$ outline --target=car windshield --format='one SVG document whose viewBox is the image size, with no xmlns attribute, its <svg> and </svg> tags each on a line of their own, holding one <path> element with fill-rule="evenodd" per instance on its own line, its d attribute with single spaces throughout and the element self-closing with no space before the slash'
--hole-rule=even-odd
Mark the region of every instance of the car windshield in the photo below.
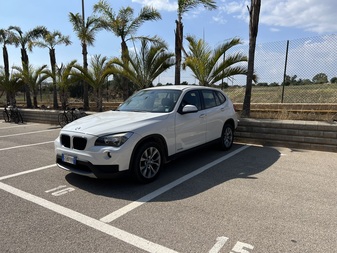
<svg viewBox="0 0 337 253">
<path fill-rule="evenodd" d="M 181 93 L 181 90 L 157 89 L 154 90 L 149 89 L 145 90 L 141 90 L 129 98 L 122 104 L 121 104 L 117 110 L 122 111 L 153 112 L 158 113 L 162 113 L 171 112 L 175 106 L 178 99 Z"/>
</svg>

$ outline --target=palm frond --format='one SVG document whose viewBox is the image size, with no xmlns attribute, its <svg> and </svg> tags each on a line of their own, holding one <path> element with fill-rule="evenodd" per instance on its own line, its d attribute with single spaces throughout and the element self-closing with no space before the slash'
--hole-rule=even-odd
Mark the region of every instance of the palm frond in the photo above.
<svg viewBox="0 0 337 253">
<path fill-rule="evenodd" d="M 189 42 L 189 46 L 190 52 L 186 58 L 183 64 L 184 70 L 186 67 L 190 68 L 194 75 L 194 77 L 198 79 L 201 85 L 212 85 L 224 78 L 230 77 L 234 75 L 244 74 L 245 76 L 247 73 L 247 67 L 238 64 L 247 61 L 247 57 L 240 53 L 236 53 L 229 55 L 226 54 L 226 51 L 237 45 L 241 43 L 240 39 L 235 38 L 222 44 L 221 44 L 212 50 L 207 44 L 207 43 L 200 39 L 197 41 L 195 37 L 190 36 L 186 37 Z"/>
</svg>

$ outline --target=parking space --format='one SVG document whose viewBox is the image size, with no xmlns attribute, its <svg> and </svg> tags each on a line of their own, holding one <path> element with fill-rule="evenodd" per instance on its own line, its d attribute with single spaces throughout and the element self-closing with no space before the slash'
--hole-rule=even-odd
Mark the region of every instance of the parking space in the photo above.
<svg viewBox="0 0 337 253">
<path fill-rule="evenodd" d="M 29 123 L 18 125 L 0 122 L 0 157 L 1 161 L 0 182 L 1 220 L 0 219 L 1 252 L 209 252 L 245 253 L 264 252 L 335 252 L 337 247 L 337 192 L 336 153 L 294 150 L 283 148 L 252 146 L 236 143 L 230 151 L 222 152 L 211 146 L 196 150 L 166 165 L 158 179 L 151 184 L 141 185 L 125 177 L 108 180 L 98 180 L 71 174 L 58 168 L 55 163 L 53 142 L 61 129 L 56 126 Z"/>
<path fill-rule="evenodd" d="M 55 163 L 55 159 L 50 152 L 53 148 L 53 141 L 58 135 L 60 128 L 56 126 L 29 123 L 27 124 L 11 124 L 2 122 L 0 125 L 0 140 L 1 164 L 0 177 L 7 175 L 12 174 L 26 170 L 34 169 L 47 164 L 51 164 Z"/>
</svg>

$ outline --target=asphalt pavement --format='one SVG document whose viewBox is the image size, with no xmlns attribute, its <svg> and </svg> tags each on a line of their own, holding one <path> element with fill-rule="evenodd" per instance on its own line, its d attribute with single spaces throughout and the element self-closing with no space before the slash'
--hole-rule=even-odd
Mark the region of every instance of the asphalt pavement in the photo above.
<svg viewBox="0 0 337 253">
<path fill-rule="evenodd" d="M 0 252 L 46 253 L 51 252 L 124 252 L 133 252 L 250 253 L 290 252 L 307 253 L 332 253 L 337 251 L 337 153 L 290 149 L 286 148 L 256 146 L 236 143 L 230 151 L 224 152 L 212 146 L 202 148 L 192 152 L 166 165 L 158 179 L 154 183 L 143 185 L 125 177 L 108 180 L 91 179 L 66 172 L 56 167 L 53 142 L 61 129 L 57 126 L 33 123 L 13 124 L 0 121 L 0 199 L 1 203 L 0 236 Z"/>
</svg>

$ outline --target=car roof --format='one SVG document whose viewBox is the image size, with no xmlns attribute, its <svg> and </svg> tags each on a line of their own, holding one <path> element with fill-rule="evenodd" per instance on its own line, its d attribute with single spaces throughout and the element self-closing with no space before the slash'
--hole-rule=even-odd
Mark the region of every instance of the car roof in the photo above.
<svg viewBox="0 0 337 253">
<path fill-rule="evenodd" d="M 218 90 L 220 89 L 205 86 L 193 85 L 165 85 L 161 86 L 157 86 L 148 88 L 146 89 L 163 89 L 168 90 L 166 89 L 175 90 L 179 90 L 184 91 L 182 90 L 199 89 L 207 89 L 214 90 Z"/>
</svg>

